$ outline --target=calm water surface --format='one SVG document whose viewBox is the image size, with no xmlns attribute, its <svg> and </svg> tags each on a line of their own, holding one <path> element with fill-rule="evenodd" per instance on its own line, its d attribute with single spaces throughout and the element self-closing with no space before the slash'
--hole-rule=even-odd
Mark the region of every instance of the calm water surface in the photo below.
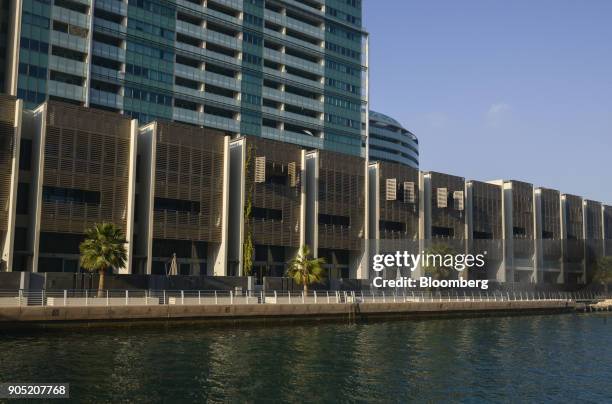
<svg viewBox="0 0 612 404">
<path fill-rule="evenodd" d="M 115 329 L 109 330 L 89 329 L 28 333 L 0 332 L 0 382 L 70 382 L 73 401 L 90 402 L 329 402 L 484 401 L 540 402 L 544 401 L 571 402 L 575 401 L 612 402 L 612 315 L 606 314 L 566 315 L 378 322 L 354 325 L 324 323 L 261 327 L 215 328 L 202 324 L 175 327 Z"/>
</svg>

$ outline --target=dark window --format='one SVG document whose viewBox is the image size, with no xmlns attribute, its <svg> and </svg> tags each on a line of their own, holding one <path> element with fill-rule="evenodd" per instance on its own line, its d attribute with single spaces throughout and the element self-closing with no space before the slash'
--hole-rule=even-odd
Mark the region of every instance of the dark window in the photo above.
<svg viewBox="0 0 612 404">
<path fill-rule="evenodd" d="M 158 211 L 162 211 L 166 210 L 168 211 L 185 212 L 193 214 L 200 214 L 200 203 L 195 201 L 183 200 L 166 198 L 162 198 L 156 197 L 154 201 L 154 209 Z"/>
<path fill-rule="evenodd" d="M 80 204 L 85 204 L 100 205 L 100 192 L 96 191 L 91 191 L 78 189 L 43 186 L 43 202 L 75 203 Z"/>
<path fill-rule="evenodd" d="M 405 224 L 401 222 L 389 221 L 380 220 L 379 225 L 380 231 L 399 232 L 405 232 Z"/>
<path fill-rule="evenodd" d="M 17 214 L 28 214 L 29 208 L 29 184 L 25 183 L 19 183 L 17 193 L 17 207 L 16 205 Z"/>
<path fill-rule="evenodd" d="M 450 228 L 434 226 L 432 226 L 432 237 L 441 237 L 450 238 L 454 236 L 454 229 Z"/>
<path fill-rule="evenodd" d="M 263 220 L 267 220 L 282 221 L 282 210 L 274 209 L 260 208 L 254 207 L 252 210 L 252 217 L 255 219 Z"/>
<path fill-rule="evenodd" d="M 19 168 L 22 170 L 31 170 L 32 141 L 31 139 L 21 139 L 20 152 Z"/>
<path fill-rule="evenodd" d="M 323 214 L 319 214 L 318 220 L 320 224 L 330 225 L 334 225 L 346 227 L 350 227 L 350 217 L 346 216 L 334 215 Z"/>
</svg>

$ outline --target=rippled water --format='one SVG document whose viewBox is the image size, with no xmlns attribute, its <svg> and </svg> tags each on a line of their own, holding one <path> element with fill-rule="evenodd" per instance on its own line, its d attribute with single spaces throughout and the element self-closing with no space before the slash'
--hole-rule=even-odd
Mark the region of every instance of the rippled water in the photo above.
<svg viewBox="0 0 612 404">
<path fill-rule="evenodd" d="M 159 329 L 125 328 L 109 330 L 87 329 L 22 334 L 0 333 L 0 380 L 4 382 L 70 382 L 72 398 L 82 402 L 228 401 L 233 402 L 403 402 L 411 400 L 540 402 L 545 400 L 610 402 L 612 398 L 612 316 L 607 314 L 572 315 L 564 315 L 378 322 L 356 325 L 322 323 L 264 327 L 214 328 L 204 324 L 191 324 Z"/>
</svg>

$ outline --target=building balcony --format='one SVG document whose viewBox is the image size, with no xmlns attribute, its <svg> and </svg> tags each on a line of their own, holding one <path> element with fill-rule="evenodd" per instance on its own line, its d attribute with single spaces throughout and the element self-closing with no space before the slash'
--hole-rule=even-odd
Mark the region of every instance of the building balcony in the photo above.
<svg viewBox="0 0 612 404">
<path fill-rule="evenodd" d="M 127 34 L 127 27 L 123 25 L 99 18 L 94 18 L 94 29 L 100 29 L 103 31 L 110 31 L 114 33 L 120 33 L 124 35 Z"/>
<path fill-rule="evenodd" d="M 87 65 L 86 63 L 64 58 L 59 56 L 51 55 L 49 58 L 49 69 L 83 77 L 87 76 Z"/>
<path fill-rule="evenodd" d="M 89 102 L 95 104 L 101 105 L 120 110 L 124 109 L 123 108 L 123 96 L 117 94 L 94 89 L 91 89 Z"/>
<path fill-rule="evenodd" d="M 277 24 L 297 31 L 324 41 L 325 36 L 325 32 L 323 28 L 323 20 L 321 20 L 322 26 L 319 28 L 303 22 L 270 10 L 268 9 L 264 9 L 264 19 Z M 307 8 L 310 10 L 315 10 L 313 9 Z"/>
<path fill-rule="evenodd" d="M 85 90 L 82 86 L 73 85 L 55 81 L 50 79 L 47 84 L 48 93 L 49 95 L 74 100 L 81 102 L 85 102 Z"/>
<path fill-rule="evenodd" d="M 289 103 L 293 105 L 299 106 L 317 111 L 318 112 L 324 112 L 324 103 L 318 100 L 293 94 L 278 90 L 268 87 L 262 87 L 262 97 L 270 99 L 278 102 L 285 103 Z"/>
<path fill-rule="evenodd" d="M 222 75 L 206 71 L 177 63 L 175 65 L 175 75 L 181 77 L 196 81 L 214 85 L 225 88 L 231 89 L 235 91 L 240 91 L 241 87 L 239 80 Z"/>
<path fill-rule="evenodd" d="M 316 63 L 294 56 L 290 55 L 277 51 L 268 48 L 264 48 L 263 56 L 267 59 L 275 62 L 283 64 L 303 70 L 320 76 L 324 76 L 324 67 L 320 64 Z"/>
<path fill-rule="evenodd" d="M 57 31 L 50 31 L 50 41 L 51 45 L 54 45 L 69 49 L 78 51 L 82 53 L 88 53 L 88 42 L 87 38 L 84 38 Z"/>
<path fill-rule="evenodd" d="M 111 59 L 116 60 L 121 62 L 125 62 L 126 55 L 126 51 L 124 49 L 114 46 L 94 41 L 93 44 L 92 51 L 93 55 L 94 55 Z"/>
<path fill-rule="evenodd" d="M 95 0 L 95 7 L 100 9 L 125 16 L 127 16 L 127 3 L 122 1 L 112 0 Z"/>
<path fill-rule="evenodd" d="M 61 7 L 57 6 L 53 6 L 52 13 L 53 19 L 88 30 L 90 23 L 90 19 L 89 15 L 78 12 Z"/>
</svg>

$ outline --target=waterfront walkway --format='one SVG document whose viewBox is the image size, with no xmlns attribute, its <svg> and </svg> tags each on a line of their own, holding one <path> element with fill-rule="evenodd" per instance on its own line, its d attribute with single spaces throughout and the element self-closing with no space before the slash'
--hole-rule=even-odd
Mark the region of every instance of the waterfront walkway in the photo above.
<svg viewBox="0 0 612 404">
<path fill-rule="evenodd" d="M 566 293 L 520 292 L 437 292 L 355 291 L 262 292 L 204 291 L 101 291 L 66 290 L 62 291 L 17 291 L 0 293 L 0 323 L 17 325 L 74 322 L 88 323 L 110 321 L 210 319 L 214 320 L 273 319 L 339 318 L 353 320 L 360 318 L 380 316 L 426 316 L 473 315 L 511 312 L 517 314 L 531 312 L 567 312 L 575 310 L 578 295 Z M 597 299 L 595 295 L 583 295 L 585 299 Z"/>
</svg>

